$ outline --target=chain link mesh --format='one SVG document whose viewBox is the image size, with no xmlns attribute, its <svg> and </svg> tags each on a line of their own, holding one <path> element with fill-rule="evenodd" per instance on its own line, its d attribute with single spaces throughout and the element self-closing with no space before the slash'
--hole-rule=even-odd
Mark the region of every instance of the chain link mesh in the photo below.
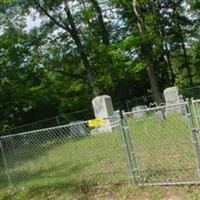
<svg viewBox="0 0 200 200">
<path fill-rule="evenodd" d="M 134 145 L 137 169 L 134 175 L 139 184 L 153 184 L 157 185 L 164 184 L 175 184 L 196 183 L 200 183 L 200 174 L 198 174 L 198 166 L 197 166 L 193 142 L 196 142 L 192 136 L 189 126 L 189 116 L 184 107 L 187 104 L 183 103 L 178 105 L 157 107 L 124 113 L 124 115 L 129 125 Z"/>
<path fill-rule="evenodd" d="M 126 163 L 123 157 L 123 154 L 121 140 L 121 128 L 119 118 L 108 119 L 112 128 L 112 132 L 99 132 L 97 127 L 96 129 L 89 128 L 86 121 L 76 122 L 66 125 L 44 129 L 7 136 L 1 138 L 1 158 L 4 159 L 4 170 L 0 177 L 6 177 L 10 185 L 22 185 L 31 186 L 49 184 L 63 183 L 77 186 L 81 184 L 98 184 L 102 182 L 105 184 L 110 182 L 115 183 L 127 180 L 127 174 Z"/>
<path fill-rule="evenodd" d="M 192 100 L 192 105 L 184 102 L 178 105 L 164 106 L 131 111 L 123 113 L 124 120 L 120 119 L 118 114 L 108 119 L 105 119 L 105 127 L 89 128 L 87 121 L 75 122 L 65 125 L 7 136 L 0 137 L 0 150 L 1 186 L 5 187 L 6 182 L 12 186 L 26 186 L 45 185 L 62 183 L 77 187 L 83 184 L 94 185 L 127 182 L 129 173 L 129 179 L 140 185 L 162 185 L 185 184 L 195 184 L 200 183 L 200 154 L 199 129 L 195 120 L 198 113 L 194 109 L 200 109 Z"/>
</svg>

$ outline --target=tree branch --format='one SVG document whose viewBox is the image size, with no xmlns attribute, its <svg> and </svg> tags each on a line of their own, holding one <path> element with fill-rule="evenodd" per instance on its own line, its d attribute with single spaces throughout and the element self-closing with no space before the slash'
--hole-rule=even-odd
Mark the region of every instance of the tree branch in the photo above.
<svg viewBox="0 0 200 200">
<path fill-rule="evenodd" d="M 49 16 L 49 20 L 50 18 L 56 25 L 65 30 L 69 32 L 71 32 L 71 30 L 68 26 L 64 25 L 55 19 L 46 9 L 42 6 L 41 5 L 37 0 L 33 0 L 36 5 L 36 7 L 37 5 L 39 9 L 43 12 L 44 12 L 44 13 L 48 18 Z"/>
<path fill-rule="evenodd" d="M 64 5 L 65 5 L 64 9 L 66 13 L 68 18 L 69 18 L 70 22 L 72 22 L 73 21 L 71 13 L 69 7 L 67 0 L 64 0 Z M 72 23 L 69 24 L 72 26 Z"/>
</svg>

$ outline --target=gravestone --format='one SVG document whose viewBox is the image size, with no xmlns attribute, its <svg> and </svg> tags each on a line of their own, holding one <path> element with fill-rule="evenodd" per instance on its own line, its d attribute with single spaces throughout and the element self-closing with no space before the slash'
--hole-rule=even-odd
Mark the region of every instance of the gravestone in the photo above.
<svg viewBox="0 0 200 200">
<path fill-rule="evenodd" d="M 139 106 L 133 107 L 132 110 L 134 114 L 134 117 L 138 119 L 142 118 L 142 117 L 146 116 L 146 112 L 145 109 L 149 108 L 145 105 L 141 105 Z"/>
<path fill-rule="evenodd" d="M 167 108 L 166 106 L 165 114 L 166 116 L 170 113 L 178 112 L 179 113 L 183 115 L 187 114 L 186 113 L 186 107 L 184 103 L 184 100 L 183 100 L 181 95 L 179 93 L 178 87 L 171 87 L 164 90 L 164 96 L 166 104 Z M 178 104 L 180 105 L 175 105 Z M 181 104 L 182 103 L 184 104 Z"/>
<path fill-rule="evenodd" d="M 115 112 L 114 110 L 113 118 L 111 119 L 110 120 L 111 125 L 112 129 L 112 130 L 117 129 L 118 129 L 121 124 L 120 121 L 120 110 L 116 110 Z"/>
<path fill-rule="evenodd" d="M 97 132 L 101 132 L 99 133 L 106 132 L 112 132 L 111 119 L 107 119 L 111 116 L 113 116 L 114 112 L 112 101 L 110 96 L 106 95 L 102 95 L 102 96 L 95 97 L 92 101 L 93 108 L 94 110 L 94 114 L 96 118 L 103 118 L 105 119 L 105 123 L 104 125 L 97 128 L 96 127 Z"/>
<path fill-rule="evenodd" d="M 164 112 L 161 110 L 157 110 L 154 112 L 155 118 L 158 122 L 162 122 L 165 118 Z"/>
<path fill-rule="evenodd" d="M 86 121 L 75 121 L 70 123 L 69 124 L 69 132 L 71 136 L 76 137 L 80 137 L 88 134 L 88 131 L 87 126 L 85 122 Z"/>
</svg>

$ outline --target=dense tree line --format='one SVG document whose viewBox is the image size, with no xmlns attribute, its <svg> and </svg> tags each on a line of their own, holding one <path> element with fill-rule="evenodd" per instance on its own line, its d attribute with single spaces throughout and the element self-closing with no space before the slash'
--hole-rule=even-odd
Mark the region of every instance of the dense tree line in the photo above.
<svg viewBox="0 0 200 200">
<path fill-rule="evenodd" d="M 102 94 L 110 94 L 117 105 L 127 99 L 152 94 L 157 102 L 161 102 L 159 94 L 165 87 L 176 85 L 183 88 L 199 84 L 200 46 L 199 24 L 200 20 L 200 1 L 172 0 L 53 0 L 5 0 L 0 2 L 0 94 L 0 128 L 17 125 L 53 116 L 59 114 L 88 107 L 93 97 Z M 29 21 L 33 25 L 26 25 Z"/>
</svg>

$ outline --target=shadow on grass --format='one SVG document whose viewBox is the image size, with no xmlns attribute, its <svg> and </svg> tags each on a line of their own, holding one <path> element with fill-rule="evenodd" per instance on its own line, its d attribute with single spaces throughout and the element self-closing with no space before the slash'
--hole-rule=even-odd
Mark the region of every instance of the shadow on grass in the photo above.
<svg viewBox="0 0 200 200">
<path fill-rule="evenodd" d="M 13 186 L 31 186 L 38 185 L 46 183 L 56 183 L 65 180 L 67 183 L 67 180 L 78 179 L 83 170 L 92 164 L 93 163 L 80 163 L 78 164 L 66 163 L 64 164 L 56 165 L 48 169 L 44 168 L 36 171 L 31 171 L 30 169 L 18 171 L 13 172 L 12 181 Z"/>
<path fill-rule="evenodd" d="M 85 200 L 94 199 L 94 197 L 98 194 L 101 196 L 110 193 L 110 194 L 115 190 L 123 185 L 123 183 L 114 183 L 109 185 L 101 185 L 97 182 L 99 181 L 94 181 L 84 179 L 80 180 L 71 180 L 67 182 L 63 183 L 57 183 L 45 185 L 46 184 L 39 186 L 34 186 L 30 187 L 25 190 L 22 188 L 15 188 L 13 194 L 9 192 L 8 192 L 3 196 L 2 200 L 10 200 L 19 199 L 19 194 L 21 191 L 24 193 L 21 197 L 20 195 L 20 200 L 31 199 L 60 199 L 70 199 Z"/>
<path fill-rule="evenodd" d="M 32 179 L 32 176 L 36 175 L 31 173 L 27 174 L 24 173 L 28 173 L 23 171 L 15 175 L 16 180 L 23 179 L 24 174 L 31 179 L 25 178 L 22 183 L 10 190 L 17 191 L 12 193 L 10 192 L 4 191 L 3 200 L 20 199 L 20 200 L 33 198 L 40 199 L 48 199 L 48 196 L 54 195 L 56 197 L 52 199 L 54 199 L 61 196 L 65 199 L 73 197 L 72 199 L 91 199 L 91 196 L 94 196 L 97 191 L 102 193 L 109 188 L 118 183 L 117 181 L 108 181 L 108 177 L 103 174 L 93 174 L 93 176 L 84 175 L 84 170 L 89 167 L 92 163 L 82 163 L 76 164 L 68 163 L 52 167 L 47 170 L 40 170 L 36 178 Z M 19 193 L 23 193 L 23 197 L 18 197 Z M 106 183 L 110 187 L 105 187 Z M 124 182 L 123 180 L 118 182 Z"/>
<path fill-rule="evenodd" d="M 2 157 L 0 155 L 0 191 L 4 189 L 8 186 L 8 181 L 5 171 L 5 167 L 4 166 Z"/>
<path fill-rule="evenodd" d="M 0 191 L 3 190 L 5 190 L 8 186 L 8 182 L 7 178 L 4 174 L 0 173 Z"/>
<path fill-rule="evenodd" d="M 24 141 L 24 138 L 20 138 L 13 140 L 13 138 L 3 141 L 3 144 L 5 155 L 6 160 L 9 165 L 10 168 L 14 168 L 17 165 L 22 164 L 26 162 L 34 160 L 46 155 L 47 152 L 51 150 L 55 149 L 60 145 L 67 142 L 67 141 L 62 140 L 59 138 L 51 138 L 48 140 L 37 135 L 36 136 L 29 138 L 28 139 Z"/>
</svg>

